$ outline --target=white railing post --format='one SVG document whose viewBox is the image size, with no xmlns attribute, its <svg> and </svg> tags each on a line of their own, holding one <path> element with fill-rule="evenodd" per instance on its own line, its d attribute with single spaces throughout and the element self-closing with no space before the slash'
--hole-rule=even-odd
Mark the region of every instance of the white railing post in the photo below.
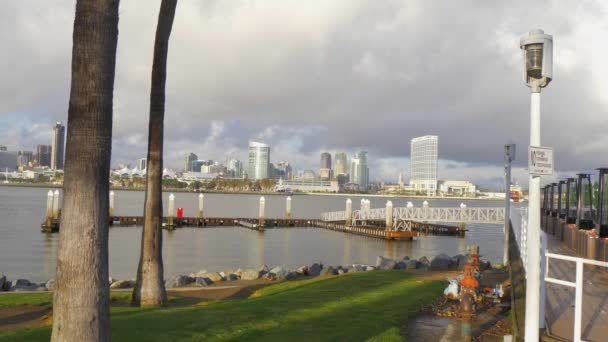
<svg viewBox="0 0 608 342">
<path fill-rule="evenodd" d="M 546 233 L 541 231 L 541 256 L 540 285 L 539 308 L 539 328 L 544 330 L 545 326 L 545 316 L 546 294 L 546 287 L 545 276 L 548 270 L 546 252 L 547 254 L 547 237 Z"/>
<path fill-rule="evenodd" d="M 576 261 L 576 281 L 575 296 L 575 300 L 574 337 L 574 341 L 581 341 L 581 337 L 582 329 L 581 330 L 582 322 L 582 311 L 583 289 L 583 269 L 584 265 L 582 259 L 578 258 Z"/>
</svg>

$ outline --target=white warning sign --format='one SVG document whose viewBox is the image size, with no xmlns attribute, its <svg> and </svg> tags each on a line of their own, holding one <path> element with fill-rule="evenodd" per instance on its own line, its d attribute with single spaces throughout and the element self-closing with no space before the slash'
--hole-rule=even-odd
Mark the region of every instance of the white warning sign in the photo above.
<svg viewBox="0 0 608 342">
<path fill-rule="evenodd" d="M 529 152 L 528 156 L 529 162 L 529 174 L 537 176 L 552 175 L 554 167 L 553 150 L 552 148 L 546 147 L 529 146 Z"/>
</svg>

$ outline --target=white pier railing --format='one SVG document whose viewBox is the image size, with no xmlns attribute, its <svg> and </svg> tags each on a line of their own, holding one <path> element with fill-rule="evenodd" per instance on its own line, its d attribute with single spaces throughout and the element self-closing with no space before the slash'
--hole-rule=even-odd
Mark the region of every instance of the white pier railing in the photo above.
<svg viewBox="0 0 608 342">
<path fill-rule="evenodd" d="M 405 207 L 393 208 L 393 215 L 394 221 L 424 221 L 431 222 L 470 223 L 504 224 L 505 212 L 505 208 L 471 208 L 467 207 L 461 208 L 436 208 L 428 207 Z M 377 208 L 371 209 L 357 210 L 353 211 L 353 220 L 384 220 L 386 217 L 386 208 Z M 321 216 L 323 221 L 342 221 L 346 220 L 346 211 L 323 212 Z"/>
</svg>

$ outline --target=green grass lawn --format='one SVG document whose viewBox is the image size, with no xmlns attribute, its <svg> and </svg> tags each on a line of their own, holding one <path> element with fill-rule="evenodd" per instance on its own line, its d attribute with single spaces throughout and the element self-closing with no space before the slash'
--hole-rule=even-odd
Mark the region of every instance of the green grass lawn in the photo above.
<svg viewBox="0 0 608 342">
<path fill-rule="evenodd" d="M 159 309 L 142 309 L 120 306 L 113 307 L 111 326 L 113 341 L 225 341 L 233 340 L 290 341 L 313 341 L 326 340 L 355 341 L 376 340 L 383 341 L 402 340 L 403 331 L 406 321 L 417 313 L 422 305 L 441 295 L 444 285 L 443 281 L 421 281 L 403 271 L 379 271 L 280 283 L 263 288 L 249 299 L 213 302 L 206 305 L 192 305 Z M 52 329 L 46 328 L 0 334 L 0 341 L 48 341 Z M 41 298 L 28 300 L 39 303 Z M 0 295 L 0 306 L 5 305 Z M 29 302 L 24 299 L 21 303 Z"/>
</svg>

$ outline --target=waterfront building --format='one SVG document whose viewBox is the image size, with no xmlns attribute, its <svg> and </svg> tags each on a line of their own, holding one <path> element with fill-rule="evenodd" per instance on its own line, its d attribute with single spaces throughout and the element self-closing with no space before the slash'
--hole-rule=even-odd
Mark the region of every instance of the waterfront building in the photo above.
<svg viewBox="0 0 608 342">
<path fill-rule="evenodd" d="M 339 192 L 339 186 L 337 181 L 322 180 L 308 179 L 294 179 L 292 180 L 283 180 L 283 186 L 290 189 L 291 191 L 312 192 Z"/>
<path fill-rule="evenodd" d="M 184 171 L 189 172 L 189 171 L 193 171 L 192 168 L 192 162 L 196 160 L 198 160 L 198 156 L 192 152 L 188 154 L 185 159 L 185 164 Z"/>
<path fill-rule="evenodd" d="M 347 175 L 348 173 L 348 161 L 346 153 L 343 152 L 339 152 L 335 154 L 335 176 L 337 177 L 341 175 Z"/>
<path fill-rule="evenodd" d="M 248 155 L 248 170 L 247 174 L 250 179 L 256 180 L 269 178 L 271 174 L 270 165 L 270 149 L 269 145 L 259 142 L 253 141 L 249 142 Z"/>
<path fill-rule="evenodd" d="M 19 152 L 18 150 L 17 163 L 17 167 L 20 168 L 24 168 L 29 166 L 30 162 L 34 161 L 33 160 L 33 153 L 32 151 L 28 151 L 20 150 Z"/>
<path fill-rule="evenodd" d="M 428 135 L 426 136 L 418 137 L 411 140 L 411 159 L 410 184 L 417 192 L 424 192 L 430 195 L 437 193 L 437 175 L 438 153 L 438 136 Z"/>
<path fill-rule="evenodd" d="M 227 166 L 228 173 L 230 177 L 237 178 L 242 178 L 243 174 L 243 167 L 241 161 L 233 157 L 226 162 Z"/>
<path fill-rule="evenodd" d="M 137 165 L 136 168 L 141 171 L 146 170 L 147 168 L 147 158 L 140 158 L 142 159 L 138 159 L 136 165 Z"/>
<path fill-rule="evenodd" d="M 351 160 L 350 183 L 355 184 L 359 187 L 360 190 L 367 190 L 369 185 L 369 170 L 367 162 L 367 151 L 361 151 L 354 156 Z"/>
<path fill-rule="evenodd" d="M 438 182 L 440 195 L 468 196 L 475 196 L 476 190 L 476 185 L 468 181 L 462 181 L 447 180 Z"/>
<path fill-rule="evenodd" d="M 41 166 L 45 166 L 50 167 L 51 163 L 52 146 L 50 145 L 37 145 L 36 153 L 36 157 L 38 165 Z"/>
<path fill-rule="evenodd" d="M 64 164 L 64 157 L 65 135 L 65 126 L 62 125 L 61 122 L 57 122 L 53 127 L 52 138 L 52 142 L 51 161 L 50 166 L 52 170 L 63 170 Z"/>
<path fill-rule="evenodd" d="M 313 180 L 317 179 L 315 172 L 311 169 L 306 169 L 299 175 L 298 179 L 303 180 Z"/>
<path fill-rule="evenodd" d="M 403 173 L 399 173 L 399 177 L 398 182 L 399 188 L 401 188 L 401 190 L 404 186 L 404 177 Z"/>
</svg>

